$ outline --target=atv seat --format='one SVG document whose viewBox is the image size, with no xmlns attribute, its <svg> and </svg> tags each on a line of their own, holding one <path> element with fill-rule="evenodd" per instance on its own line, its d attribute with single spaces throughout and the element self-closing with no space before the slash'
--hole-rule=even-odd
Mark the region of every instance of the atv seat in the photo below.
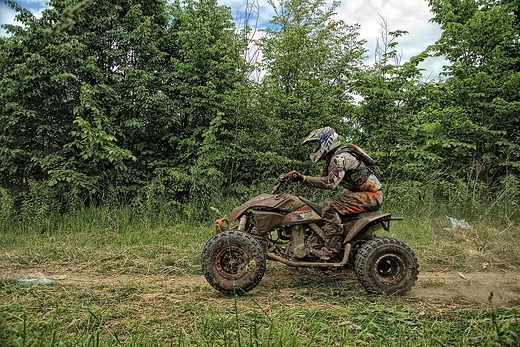
<svg viewBox="0 0 520 347">
<path fill-rule="evenodd" d="M 379 210 L 375 210 L 377 211 L 368 211 L 355 214 L 340 215 L 342 221 L 352 220 L 357 219 L 365 218 L 366 217 L 378 215 L 383 213 Z M 305 203 L 309 206 L 321 216 L 322 214 L 322 209 L 321 205 L 320 205 L 302 197 L 299 197 L 301 201 Z"/>
<path fill-rule="evenodd" d="M 363 218 L 370 217 L 382 214 L 383 213 L 379 210 L 375 210 L 377 211 L 368 211 L 355 214 L 351 214 L 341 215 L 342 222 L 343 221 L 345 221 L 359 219 Z"/>
</svg>

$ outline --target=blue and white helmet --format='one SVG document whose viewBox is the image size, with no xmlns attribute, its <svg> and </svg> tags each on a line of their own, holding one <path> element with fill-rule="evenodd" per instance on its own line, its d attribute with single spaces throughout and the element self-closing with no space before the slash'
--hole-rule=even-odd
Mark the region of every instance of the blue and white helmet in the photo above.
<svg viewBox="0 0 520 347">
<path fill-rule="evenodd" d="M 307 144 L 311 144 L 313 150 L 309 156 L 310 160 L 314 163 L 316 163 L 332 150 L 340 146 L 340 142 L 339 137 L 335 130 L 330 127 L 325 127 L 312 131 L 309 135 L 301 144 L 303 145 Z"/>
</svg>

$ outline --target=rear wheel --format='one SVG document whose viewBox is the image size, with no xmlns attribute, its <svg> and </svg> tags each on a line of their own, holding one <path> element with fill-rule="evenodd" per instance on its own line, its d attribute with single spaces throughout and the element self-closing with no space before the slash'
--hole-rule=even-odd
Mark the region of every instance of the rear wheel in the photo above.
<svg viewBox="0 0 520 347">
<path fill-rule="evenodd" d="M 357 277 L 360 283 L 369 293 L 387 295 L 402 294 L 410 290 L 416 282 L 418 274 L 418 265 L 416 257 L 412 250 L 404 243 L 398 240 L 391 238 L 382 238 L 378 237 L 366 242 L 359 250 L 355 258 L 354 269 Z"/>
<path fill-rule="evenodd" d="M 258 242 L 249 234 L 236 230 L 230 230 L 214 235 L 205 245 L 202 255 L 201 264 L 204 275 L 209 284 L 219 291 L 225 294 L 240 294 L 252 290 L 260 281 L 265 273 L 266 265 L 266 261 L 264 251 Z"/>
</svg>

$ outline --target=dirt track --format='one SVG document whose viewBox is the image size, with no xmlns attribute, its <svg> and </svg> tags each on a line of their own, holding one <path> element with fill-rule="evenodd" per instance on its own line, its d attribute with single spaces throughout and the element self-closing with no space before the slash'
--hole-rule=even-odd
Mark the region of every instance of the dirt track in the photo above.
<svg viewBox="0 0 520 347">
<path fill-rule="evenodd" d="M 418 281 L 411 291 L 404 296 L 403 300 L 419 306 L 444 308 L 490 306 L 489 297 L 493 292 L 492 306 L 515 307 L 520 306 L 520 274 L 512 271 L 495 271 L 485 269 L 479 272 L 461 273 L 456 271 L 420 272 Z M 212 289 L 201 274 L 176 276 L 135 274 L 99 273 L 87 268 L 79 268 L 72 265 L 60 265 L 54 264 L 28 268 L 0 268 L 0 279 L 11 279 L 42 277 L 54 279 L 57 285 L 86 287 L 91 285 L 120 286 L 127 284 L 135 284 L 142 288 L 141 293 L 142 301 L 166 296 L 174 300 L 198 299 L 229 302 L 227 298 Z M 359 286 L 353 272 L 346 270 L 329 275 L 324 274 L 316 270 L 291 268 L 271 263 L 262 281 L 250 294 L 262 302 L 267 293 L 276 292 L 279 298 L 286 296 L 288 301 L 293 297 L 293 293 L 299 290 L 297 286 L 292 285 L 302 278 L 312 281 L 339 281 L 359 293 Z"/>
</svg>

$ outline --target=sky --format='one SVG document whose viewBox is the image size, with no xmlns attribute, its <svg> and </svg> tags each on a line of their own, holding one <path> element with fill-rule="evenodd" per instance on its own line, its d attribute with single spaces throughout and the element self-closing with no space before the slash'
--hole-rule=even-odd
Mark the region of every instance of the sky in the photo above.
<svg viewBox="0 0 520 347">
<path fill-rule="evenodd" d="M 404 30 L 409 33 L 399 38 L 398 52 L 402 55 L 402 62 L 408 61 L 410 57 L 419 54 L 429 45 L 434 43 L 441 35 L 440 27 L 436 24 L 428 22 L 433 16 L 430 11 L 427 0 L 342 0 L 342 4 L 337 10 L 337 16 L 348 24 L 360 24 L 359 38 L 367 41 L 367 63 L 372 64 L 374 60 L 374 53 L 380 34 L 380 28 L 384 18 L 390 31 Z M 423 76 L 430 79 L 438 80 L 438 74 L 442 69 L 442 65 L 446 63 L 442 58 L 429 58 L 419 66 L 424 69 Z M 45 8 L 48 0 L 18 0 L 19 4 L 32 12 L 38 17 Z M 0 0 L 0 23 L 14 23 L 14 12 L 5 5 L 4 1 Z M 234 16 L 244 11 L 244 0 L 218 0 L 220 4 L 230 6 Z M 266 24 L 272 16 L 273 12 L 266 0 L 259 0 L 261 22 Z M 0 36 L 6 33 L 0 28 Z"/>
<path fill-rule="evenodd" d="M 389 31 L 404 30 L 409 32 L 405 35 L 397 38 L 398 50 L 402 55 L 402 61 L 408 61 L 410 57 L 417 55 L 441 37 L 441 30 L 439 24 L 429 22 L 433 16 L 426 0 L 344 0 L 337 12 L 339 17 L 349 24 L 359 23 L 361 27 L 359 31 L 360 37 L 368 41 L 366 46 L 369 51 L 369 60 L 374 61 L 373 57 L 377 41 L 380 37 L 381 23 L 385 18 Z M 442 69 L 442 65 L 447 63 L 441 58 L 431 58 L 420 66 L 426 70 L 424 75 L 435 74 L 434 80 Z"/>
</svg>

